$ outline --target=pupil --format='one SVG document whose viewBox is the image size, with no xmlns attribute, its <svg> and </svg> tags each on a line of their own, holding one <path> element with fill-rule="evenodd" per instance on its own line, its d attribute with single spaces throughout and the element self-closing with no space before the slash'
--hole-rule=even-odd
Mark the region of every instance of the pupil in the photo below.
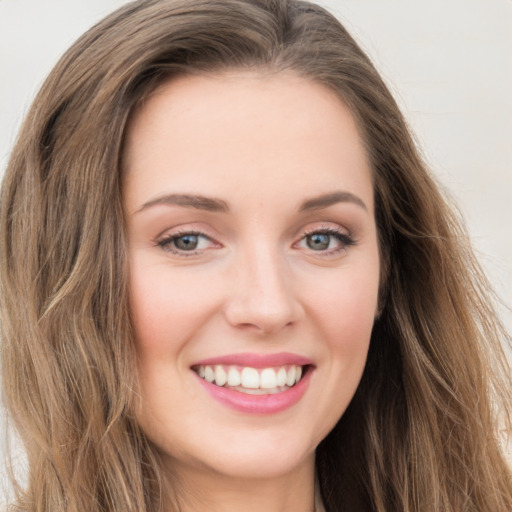
<svg viewBox="0 0 512 512">
<path fill-rule="evenodd" d="M 174 242 L 175 246 L 179 249 L 184 250 L 193 250 L 197 248 L 198 242 L 198 235 L 185 235 L 176 238 Z"/>
<path fill-rule="evenodd" d="M 307 238 L 307 243 L 308 247 L 314 250 L 323 250 L 328 248 L 330 239 L 330 235 L 326 234 L 316 233 L 318 234 L 309 235 Z"/>
</svg>

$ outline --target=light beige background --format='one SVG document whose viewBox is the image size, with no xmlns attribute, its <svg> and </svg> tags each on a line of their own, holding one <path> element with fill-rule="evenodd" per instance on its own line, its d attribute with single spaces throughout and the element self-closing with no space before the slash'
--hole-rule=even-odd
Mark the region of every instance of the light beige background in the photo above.
<svg viewBox="0 0 512 512">
<path fill-rule="evenodd" d="M 475 247 L 497 291 L 509 307 L 512 301 L 512 0 L 325 0 L 321 3 L 337 15 L 370 55 L 393 91 L 408 119 L 427 160 L 450 192 L 457 200 L 467 221 Z M 0 0 L 0 172 L 4 169 L 19 124 L 42 80 L 62 53 L 83 31 L 112 10 L 127 2 L 119 0 Z M 0 505 L 3 497 L 4 465 L 0 455 Z M 512 328 L 512 314 L 504 308 L 503 319 Z"/>
</svg>

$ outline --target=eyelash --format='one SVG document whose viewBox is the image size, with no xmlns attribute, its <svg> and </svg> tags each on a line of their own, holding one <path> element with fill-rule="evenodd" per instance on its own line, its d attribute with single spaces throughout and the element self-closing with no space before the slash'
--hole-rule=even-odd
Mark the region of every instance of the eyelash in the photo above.
<svg viewBox="0 0 512 512">
<path fill-rule="evenodd" d="M 301 242 L 312 235 L 327 235 L 336 238 L 340 243 L 339 247 L 332 249 L 317 251 L 311 249 L 312 252 L 322 256 L 327 257 L 334 255 L 355 245 L 357 243 L 352 236 L 334 228 L 323 227 L 319 229 L 313 229 L 304 233 L 300 239 L 295 245 Z M 175 233 L 158 241 L 156 245 L 160 247 L 164 250 L 181 257 L 187 257 L 196 255 L 201 253 L 205 249 L 200 249 L 188 251 L 174 247 L 176 240 L 188 236 L 195 236 L 204 238 L 213 241 L 211 237 L 199 231 L 187 231 L 189 230 Z"/>
</svg>

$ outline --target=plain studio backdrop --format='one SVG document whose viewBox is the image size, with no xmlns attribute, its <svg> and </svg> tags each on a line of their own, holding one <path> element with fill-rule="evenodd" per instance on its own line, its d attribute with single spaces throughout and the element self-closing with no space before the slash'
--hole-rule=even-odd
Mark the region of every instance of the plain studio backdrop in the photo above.
<svg viewBox="0 0 512 512">
<path fill-rule="evenodd" d="M 512 90 L 512 0 L 324 0 L 320 2 L 338 17 L 370 56 L 393 92 L 407 118 L 428 163 L 460 207 L 468 225 L 474 247 L 496 290 L 508 308 L 512 305 Z M 42 81 L 61 55 L 79 35 L 105 15 L 127 2 L 122 0 L 0 0 L 0 174 L 4 169 L 19 125 Z M 2 457 L 4 442 L 0 435 L 0 506 L 7 480 Z M 510 329 L 512 325 L 511 309 L 502 308 L 503 320 Z M 19 454 L 15 461 L 22 467 L 24 458 Z M 2 418 L 0 414 L 0 430 L 3 434 Z"/>
</svg>

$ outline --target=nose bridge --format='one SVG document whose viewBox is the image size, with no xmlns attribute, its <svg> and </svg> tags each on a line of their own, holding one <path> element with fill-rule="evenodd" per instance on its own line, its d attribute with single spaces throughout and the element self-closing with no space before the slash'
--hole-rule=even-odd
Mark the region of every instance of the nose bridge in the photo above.
<svg viewBox="0 0 512 512">
<path fill-rule="evenodd" d="M 291 271 L 282 253 L 268 240 L 254 241 L 245 250 L 240 252 L 236 259 L 236 272 L 228 307 L 228 319 L 232 325 L 256 328 L 263 333 L 272 333 L 296 321 L 300 316 L 300 306 L 293 291 Z"/>
</svg>

